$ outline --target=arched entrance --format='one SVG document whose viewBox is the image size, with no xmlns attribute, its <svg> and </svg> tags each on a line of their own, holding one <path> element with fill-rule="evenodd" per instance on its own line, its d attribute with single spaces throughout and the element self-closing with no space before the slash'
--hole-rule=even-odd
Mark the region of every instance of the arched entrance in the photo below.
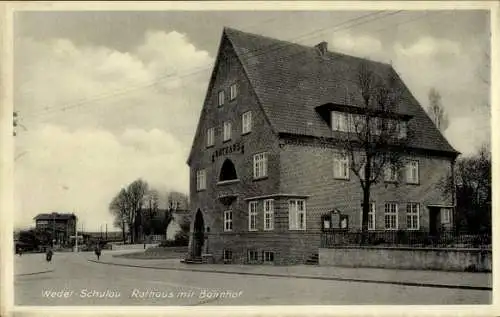
<svg viewBox="0 0 500 317">
<path fill-rule="evenodd" d="M 204 241 L 204 230 L 205 232 L 204 226 L 205 228 L 203 216 L 201 210 L 198 209 L 195 218 L 193 232 L 193 249 L 192 251 L 193 257 L 201 257 Z"/>
</svg>

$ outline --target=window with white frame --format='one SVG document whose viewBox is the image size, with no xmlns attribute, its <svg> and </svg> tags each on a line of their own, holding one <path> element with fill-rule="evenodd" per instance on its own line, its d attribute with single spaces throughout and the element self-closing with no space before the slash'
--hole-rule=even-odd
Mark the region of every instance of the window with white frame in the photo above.
<svg viewBox="0 0 500 317">
<path fill-rule="evenodd" d="M 360 167 L 359 172 L 359 177 L 361 180 L 365 180 L 365 174 L 366 162 L 363 162 Z"/>
<path fill-rule="evenodd" d="M 196 187 L 197 191 L 204 190 L 206 189 L 206 170 L 204 169 L 200 170 L 198 170 L 196 174 Z"/>
<path fill-rule="evenodd" d="M 237 97 L 238 93 L 238 87 L 237 83 L 235 83 L 230 86 L 230 100 L 234 100 Z"/>
<path fill-rule="evenodd" d="M 274 252 L 270 251 L 263 251 L 263 262 L 266 263 L 273 263 L 274 261 Z"/>
<path fill-rule="evenodd" d="M 222 90 L 218 92 L 218 106 L 220 106 L 224 105 L 225 100 L 224 91 Z"/>
<path fill-rule="evenodd" d="M 253 201 L 249 202 L 249 231 L 256 231 L 257 229 L 257 208 L 258 202 L 256 201 Z"/>
<path fill-rule="evenodd" d="M 375 230 L 376 226 L 375 218 L 376 216 L 376 206 L 375 202 L 371 202 L 370 205 L 368 216 L 368 230 Z M 363 211 L 361 211 L 361 227 L 362 225 L 362 221 Z"/>
<path fill-rule="evenodd" d="M 332 130 L 335 131 L 347 132 L 349 127 L 349 123 L 348 117 L 349 119 L 349 114 L 344 112 L 332 111 L 331 116 Z"/>
<path fill-rule="evenodd" d="M 395 164 L 391 163 L 387 163 L 384 167 L 384 180 L 387 182 L 396 182 L 397 180 L 398 172 L 397 167 Z"/>
<path fill-rule="evenodd" d="M 232 231 L 233 227 L 233 214 L 232 210 L 226 210 L 228 211 L 224 211 L 224 231 Z"/>
<path fill-rule="evenodd" d="M 231 263 L 232 261 L 233 256 L 232 251 L 233 250 L 225 249 L 223 251 L 223 259 L 224 263 Z"/>
<path fill-rule="evenodd" d="M 242 118 L 242 134 L 245 134 L 251 132 L 252 126 L 252 115 L 251 111 L 246 111 L 248 112 L 243 113 Z"/>
<path fill-rule="evenodd" d="M 397 203 L 386 203 L 385 206 L 385 212 L 384 216 L 385 228 L 387 230 L 397 230 L 398 228 L 398 207 Z"/>
<path fill-rule="evenodd" d="M 412 161 L 407 162 L 406 171 L 406 175 L 407 183 L 412 184 L 418 184 L 419 182 L 419 162 L 415 160 L 410 160 Z"/>
<path fill-rule="evenodd" d="M 451 223 L 451 209 L 447 208 L 441 208 L 441 223 L 443 224 L 447 224 Z"/>
<path fill-rule="evenodd" d="M 268 173 L 267 169 L 268 163 L 268 157 L 267 152 L 262 152 L 264 153 L 255 154 L 253 157 L 253 173 L 254 179 L 263 178 L 263 177 L 267 177 Z"/>
<path fill-rule="evenodd" d="M 306 211 L 305 200 L 301 199 L 293 199 L 289 201 L 289 230 L 306 230 Z"/>
<path fill-rule="evenodd" d="M 407 133 L 408 125 L 406 121 L 401 121 L 403 122 L 399 122 L 398 128 L 399 128 L 398 134 L 398 138 L 401 139 L 403 139 L 407 137 Z"/>
<path fill-rule="evenodd" d="M 255 250 L 248 250 L 248 262 L 253 263 L 258 262 L 259 260 L 258 252 Z"/>
<path fill-rule="evenodd" d="M 231 139 L 232 125 L 230 121 L 225 121 L 223 127 L 223 141 L 227 141 Z"/>
<path fill-rule="evenodd" d="M 208 129 L 207 130 L 207 147 L 213 146 L 215 141 L 215 130 L 214 128 L 210 128 Z"/>
<path fill-rule="evenodd" d="M 264 230 L 273 230 L 274 228 L 274 200 L 272 199 L 267 199 L 265 200 L 264 201 Z"/>
<path fill-rule="evenodd" d="M 366 162 L 362 162 L 359 171 L 359 176 L 361 180 L 365 180 L 365 172 Z M 373 159 L 370 161 L 371 165 L 371 172 L 370 170 L 371 177 L 369 178 L 373 179 L 375 177 L 374 166 L 374 161 Z"/>
<path fill-rule="evenodd" d="M 374 117 L 370 118 L 370 133 L 377 136 L 381 134 L 382 132 L 382 119 L 377 117 Z"/>
<path fill-rule="evenodd" d="M 349 160 L 347 154 L 344 152 L 336 152 L 334 155 L 334 177 L 338 179 L 349 179 Z"/>
<path fill-rule="evenodd" d="M 365 122 L 365 117 L 364 115 L 356 114 L 351 114 L 349 118 L 349 131 L 359 133 L 363 131 Z"/>
<path fill-rule="evenodd" d="M 417 203 L 408 203 L 407 206 L 406 214 L 407 224 L 407 229 L 414 230 L 419 230 L 419 204 Z"/>
</svg>

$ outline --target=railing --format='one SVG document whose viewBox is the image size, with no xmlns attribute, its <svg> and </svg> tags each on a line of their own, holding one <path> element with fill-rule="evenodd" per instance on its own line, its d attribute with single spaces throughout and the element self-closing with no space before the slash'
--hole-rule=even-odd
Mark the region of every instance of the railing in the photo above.
<svg viewBox="0 0 500 317">
<path fill-rule="evenodd" d="M 362 243 L 362 231 L 357 231 L 334 230 L 336 231 L 326 231 L 321 234 L 321 248 L 333 248 L 343 246 L 357 246 L 361 245 L 370 246 L 387 246 L 416 247 L 465 248 L 472 247 L 491 248 L 491 234 L 476 234 L 458 233 L 454 231 L 442 231 L 433 235 L 426 231 L 408 230 L 370 230 L 366 233 L 366 237 L 364 243 Z"/>
</svg>

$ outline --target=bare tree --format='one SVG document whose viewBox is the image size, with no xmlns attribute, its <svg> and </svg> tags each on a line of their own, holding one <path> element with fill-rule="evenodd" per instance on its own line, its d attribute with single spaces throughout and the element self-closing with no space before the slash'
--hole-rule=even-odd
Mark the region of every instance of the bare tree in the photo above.
<svg viewBox="0 0 500 317">
<path fill-rule="evenodd" d="M 435 88 L 431 88 L 428 95 L 429 101 L 429 105 L 427 111 L 432 120 L 438 129 L 443 132 L 447 129 L 449 124 L 448 117 L 445 111 L 441 101 L 441 96 L 439 92 Z"/>
<path fill-rule="evenodd" d="M 134 243 L 138 234 L 138 229 L 142 222 L 142 209 L 145 195 L 148 190 L 148 184 L 140 178 L 127 186 L 127 188 L 122 188 L 118 194 L 114 197 L 109 206 L 109 210 L 115 216 L 114 225 L 122 228 L 123 235 L 125 236 L 125 229 L 127 226 L 131 237 L 131 243 Z"/>
<path fill-rule="evenodd" d="M 143 216 L 143 232 L 146 236 L 150 236 L 154 232 L 153 228 L 154 226 L 153 221 L 158 212 L 159 208 L 159 195 L 158 191 L 154 189 L 150 189 L 144 196 L 143 207 L 143 212 L 145 213 Z"/>
<path fill-rule="evenodd" d="M 473 233 L 483 232 L 491 232 L 491 209 L 492 189 L 491 166 L 491 154 L 489 145 L 483 144 L 476 153 L 470 156 L 459 157 L 454 167 L 454 172 L 449 174 L 443 179 L 439 185 L 444 194 L 456 194 L 456 207 L 455 226 L 457 231 L 465 231 Z"/>
<path fill-rule="evenodd" d="M 142 210 L 144 201 L 144 197 L 148 190 L 148 184 L 141 179 L 138 179 L 133 182 L 127 187 L 127 204 L 130 209 L 132 221 L 129 223 L 131 235 L 131 242 L 134 243 L 139 235 L 139 229 L 142 224 L 143 220 Z"/>
<path fill-rule="evenodd" d="M 127 204 L 127 193 L 126 189 L 122 188 L 118 194 L 114 197 L 109 206 L 109 211 L 113 214 L 114 218 L 114 226 L 122 229 L 123 238 L 124 244 L 126 241 L 126 228 L 132 219 L 130 209 Z"/>
<path fill-rule="evenodd" d="M 373 71 L 368 64 L 364 63 L 357 70 L 357 79 L 358 93 L 361 97 L 362 106 L 357 109 L 357 113 L 348 115 L 348 132 L 342 140 L 344 152 L 339 155 L 348 156 L 349 168 L 359 179 L 363 194 L 362 205 L 362 231 L 361 244 L 367 243 L 368 222 L 370 207 L 370 192 L 373 185 L 378 183 L 382 177 L 388 177 L 392 180 L 397 180 L 398 172 L 403 164 L 402 159 L 404 146 L 406 139 L 407 124 L 403 117 L 397 114 L 403 88 L 397 75 L 392 69 L 383 78 Z"/>
</svg>

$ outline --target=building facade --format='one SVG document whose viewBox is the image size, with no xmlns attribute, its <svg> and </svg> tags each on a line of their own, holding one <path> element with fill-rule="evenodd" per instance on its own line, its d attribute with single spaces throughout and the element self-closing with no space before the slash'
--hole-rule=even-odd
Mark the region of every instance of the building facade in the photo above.
<svg viewBox="0 0 500 317">
<path fill-rule="evenodd" d="M 47 230 L 48 232 L 52 232 L 53 242 L 56 245 L 71 245 L 74 240 L 70 237 L 74 237 L 76 232 L 77 218 L 75 214 L 63 213 L 56 213 L 54 212 L 49 214 L 39 214 L 34 218 L 35 222 L 36 229 Z"/>
<path fill-rule="evenodd" d="M 190 172 L 191 236 L 188 259 L 209 255 L 216 262 L 293 264 L 301 263 L 318 250 L 322 229 L 336 227 L 354 230 L 361 228 L 362 192 L 359 179 L 349 169 L 349 158 L 342 154 L 342 149 L 336 141 L 351 117 L 356 115 L 360 102 L 353 84 L 359 63 L 368 63 L 380 73 L 393 71 L 390 65 L 330 52 L 324 42 L 315 47 L 308 47 L 225 28 L 188 161 Z M 452 224 L 453 195 L 446 195 L 439 188 L 440 181 L 452 172 L 457 153 L 447 142 L 403 83 L 405 97 L 394 113 L 402 139 L 406 140 L 402 167 L 372 188 L 369 230 L 425 230 L 430 234 Z"/>
</svg>

